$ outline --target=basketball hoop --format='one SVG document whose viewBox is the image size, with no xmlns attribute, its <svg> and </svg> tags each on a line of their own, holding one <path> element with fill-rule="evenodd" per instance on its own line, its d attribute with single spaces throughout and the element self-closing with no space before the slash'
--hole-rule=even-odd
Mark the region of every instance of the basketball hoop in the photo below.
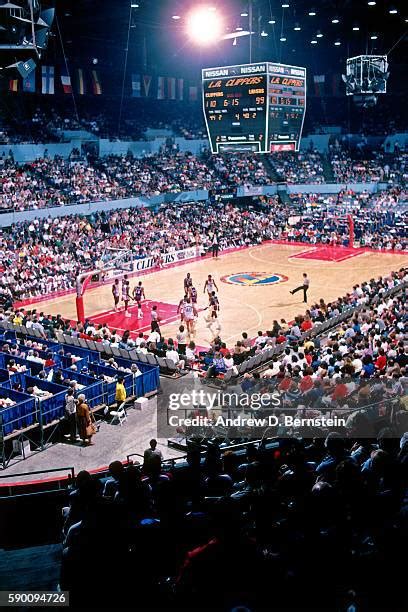
<svg viewBox="0 0 408 612">
<path fill-rule="evenodd" d="M 133 252 L 127 249 L 106 248 L 100 260 L 95 263 L 95 268 L 91 270 L 85 271 L 79 274 L 76 279 L 76 300 L 77 320 L 82 323 L 85 321 L 84 302 L 84 294 L 91 281 L 94 276 L 98 277 L 99 282 L 102 277 L 102 282 L 119 277 L 126 273 L 133 272 L 134 268 L 133 262 L 134 258 Z"/>
</svg>

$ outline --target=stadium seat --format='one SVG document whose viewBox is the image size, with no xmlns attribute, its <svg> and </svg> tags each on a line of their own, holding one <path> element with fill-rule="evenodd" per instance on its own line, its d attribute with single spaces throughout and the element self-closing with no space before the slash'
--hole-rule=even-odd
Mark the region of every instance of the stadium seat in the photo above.
<svg viewBox="0 0 408 612">
<path fill-rule="evenodd" d="M 130 359 L 129 351 L 127 349 L 119 348 L 119 351 L 122 358 L 126 359 Z"/>
<path fill-rule="evenodd" d="M 72 343 L 73 345 L 78 347 L 81 348 L 80 341 L 79 343 L 79 338 L 78 338 L 74 336 L 73 338 L 72 336 Z"/>
<path fill-rule="evenodd" d="M 105 349 L 103 343 L 99 342 L 95 342 L 96 350 L 101 353 L 105 352 Z"/>
<path fill-rule="evenodd" d="M 68 345 L 72 345 L 74 344 L 73 339 L 70 335 L 66 334 L 64 334 L 64 343 Z"/>
<path fill-rule="evenodd" d="M 166 358 L 165 357 L 166 366 L 170 374 L 176 373 L 177 369 L 175 362 L 172 359 Z"/>
<path fill-rule="evenodd" d="M 117 347 L 111 346 L 111 350 L 114 357 L 118 357 L 121 358 L 122 356 L 122 355 L 119 348 Z"/>
<path fill-rule="evenodd" d="M 80 346 L 85 349 L 89 349 L 88 348 L 87 340 L 82 338 L 78 338 Z"/>
<path fill-rule="evenodd" d="M 139 352 L 138 355 L 138 360 L 142 362 L 147 364 L 148 362 L 147 355 L 142 352 Z"/>
<path fill-rule="evenodd" d="M 87 340 L 87 347 L 89 350 L 96 351 L 97 349 L 96 342 L 91 340 Z"/>
<path fill-rule="evenodd" d="M 157 362 L 159 366 L 162 371 L 167 371 L 167 368 L 166 359 L 162 357 L 158 357 L 157 355 Z"/>
<path fill-rule="evenodd" d="M 148 353 L 146 356 L 149 364 L 157 366 L 157 360 L 156 355 L 152 354 L 153 353 Z"/>
<path fill-rule="evenodd" d="M 138 361 L 138 352 L 135 350 L 137 349 L 133 349 L 129 351 L 129 359 L 131 359 L 133 361 Z"/>
</svg>

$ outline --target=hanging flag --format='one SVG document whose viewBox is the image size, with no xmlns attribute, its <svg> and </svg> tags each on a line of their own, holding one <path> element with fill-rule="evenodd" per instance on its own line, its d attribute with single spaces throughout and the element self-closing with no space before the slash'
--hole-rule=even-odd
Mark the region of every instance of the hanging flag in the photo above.
<svg viewBox="0 0 408 612">
<path fill-rule="evenodd" d="M 176 79 L 173 77 L 168 77 L 167 79 L 167 83 L 168 99 L 172 100 L 176 100 Z"/>
<path fill-rule="evenodd" d="M 54 66 L 50 66 L 42 65 L 42 94 L 54 94 Z"/>
<path fill-rule="evenodd" d="M 16 92 L 18 91 L 18 79 L 10 79 L 9 82 L 9 91 Z"/>
<path fill-rule="evenodd" d="M 82 69 L 78 69 L 78 91 L 79 95 L 85 95 L 86 91 L 85 90 L 85 83 L 83 71 Z"/>
<path fill-rule="evenodd" d="M 198 87 L 195 85 L 190 85 L 189 88 L 189 101 L 197 101 L 198 97 Z"/>
<path fill-rule="evenodd" d="M 65 66 L 61 69 L 61 83 L 65 94 L 70 94 L 72 93 L 72 89 L 71 78 Z"/>
<path fill-rule="evenodd" d="M 332 75 L 332 95 L 335 96 L 339 96 L 341 92 L 340 87 L 342 81 L 341 74 L 337 73 L 336 73 Z"/>
<path fill-rule="evenodd" d="M 183 78 L 179 78 L 178 80 L 177 78 L 177 99 L 181 101 L 185 100 L 184 99 L 184 80 Z"/>
<path fill-rule="evenodd" d="M 102 90 L 98 74 L 96 70 L 92 70 L 92 87 L 94 95 L 100 95 L 102 94 Z"/>
<path fill-rule="evenodd" d="M 152 79 L 153 78 L 149 75 L 143 75 L 143 88 L 144 92 L 143 92 L 145 97 L 149 97 L 150 88 Z"/>
<path fill-rule="evenodd" d="M 35 70 L 23 79 L 23 90 L 24 92 L 35 93 L 36 87 L 36 81 Z"/>
<path fill-rule="evenodd" d="M 324 95 L 325 75 L 314 75 L 314 82 L 315 92 L 316 96 L 321 97 Z"/>
<path fill-rule="evenodd" d="M 140 78 L 141 78 L 139 74 L 132 74 L 131 79 L 132 77 L 132 97 L 141 97 L 141 83 Z"/>
<path fill-rule="evenodd" d="M 162 100 L 165 99 L 165 78 L 161 76 L 159 76 L 158 79 L 157 98 L 158 99 Z"/>
</svg>

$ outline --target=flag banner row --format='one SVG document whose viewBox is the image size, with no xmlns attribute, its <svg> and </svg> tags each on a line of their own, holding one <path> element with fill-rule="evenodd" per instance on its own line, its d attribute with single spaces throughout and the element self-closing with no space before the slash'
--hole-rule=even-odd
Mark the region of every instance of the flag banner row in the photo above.
<svg viewBox="0 0 408 612">
<path fill-rule="evenodd" d="M 131 79 L 132 97 L 139 98 L 154 98 L 159 100 L 190 101 L 197 101 L 199 88 L 197 84 L 189 82 L 182 78 L 160 76 L 154 77 L 150 75 L 132 74 Z"/>
<path fill-rule="evenodd" d="M 101 95 L 105 93 L 115 93 L 111 91 L 107 92 L 103 86 L 99 71 L 95 69 L 89 70 L 79 68 L 69 71 L 65 65 L 56 70 L 54 65 L 42 65 L 22 79 L 18 77 L 11 77 L 9 81 L 9 92 L 40 93 L 46 95 L 53 95 L 57 93 L 85 95 Z M 128 93 L 134 98 L 148 98 L 160 100 L 187 101 L 197 101 L 199 96 L 199 87 L 197 83 L 189 81 L 183 78 L 164 76 L 157 76 L 131 73 Z"/>
</svg>

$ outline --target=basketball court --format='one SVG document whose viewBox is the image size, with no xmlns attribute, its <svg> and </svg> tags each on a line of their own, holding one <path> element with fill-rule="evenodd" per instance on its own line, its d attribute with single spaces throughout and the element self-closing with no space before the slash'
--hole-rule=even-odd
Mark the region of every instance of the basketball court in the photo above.
<svg viewBox="0 0 408 612">
<path fill-rule="evenodd" d="M 310 277 L 309 305 L 322 298 L 327 302 L 344 295 L 352 289 L 353 285 L 381 275 L 385 275 L 408 264 L 408 255 L 401 253 L 376 252 L 365 249 L 355 249 L 317 245 L 274 243 L 265 243 L 255 247 L 233 249 L 222 253 L 217 260 L 207 256 L 157 270 L 129 275 L 131 290 L 139 280 L 143 281 L 146 297 L 143 307 L 143 318 L 138 320 L 136 303 L 130 302 L 130 317 L 125 316 L 122 301 L 118 312 L 114 312 L 111 289 L 112 281 L 100 286 L 90 287 L 84 294 L 85 317 L 99 324 L 107 323 L 111 329 L 117 329 L 120 333 L 127 329 L 132 330 L 133 336 L 150 330 L 150 313 L 152 305 L 157 305 L 162 333 L 166 338 L 175 337 L 180 323 L 177 306 L 184 293 L 182 283 L 188 271 L 198 292 L 198 318 L 194 340 L 198 346 L 207 346 L 212 337 L 205 320 L 205 310 L 208 305 L 208 298 L 204 291 L 204 284 L 208 274 L 213 276 L 217 284 L 220 307 L 221 336 L 226 343 L 230 345 L 240 338 L 243 331 L 247 332 L 250 338 L 256 336 L 258 330 L 266 330 L 270 328 L 274 319 L 285 318 L 288 322 L 298 314 L 304 313 L 306 306 L 302 302 L 302 291 L 293 296 L 288 292 L 301 284 L 303 271 Z M 77 320 L 75 292 L 34 303 L 37 310 L 50 314 L 59 314 L 73 321 Z"/>
</svg>

